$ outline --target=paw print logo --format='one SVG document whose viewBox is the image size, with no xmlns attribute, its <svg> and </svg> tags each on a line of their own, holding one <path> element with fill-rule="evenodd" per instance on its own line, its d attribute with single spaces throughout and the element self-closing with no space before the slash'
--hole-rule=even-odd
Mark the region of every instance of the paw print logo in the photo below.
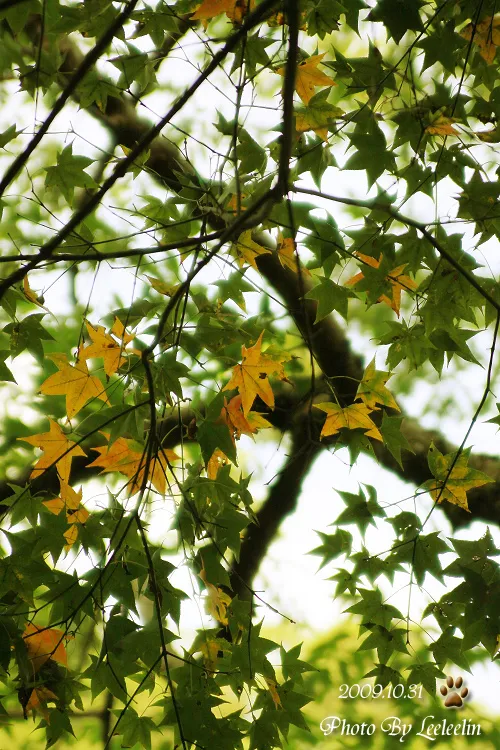
<svg viewBox="0 0 500 750">
<path fill-rule="evenodd" d="M 445 707 L 450 708 L 458 708 L 463 706 L 463 702 L 467 697 L 469 693 L 468 688 L 463 685 L 463 679 L 460 675 L 456 680 L 452 676 L 448 676 L 446 680 L 446 685 L 441 686 L 440 691 L 441 695 L 446 698 L 444 702 Z M 449 691 L 455 688 L 452 692 Z"/>
</svg>

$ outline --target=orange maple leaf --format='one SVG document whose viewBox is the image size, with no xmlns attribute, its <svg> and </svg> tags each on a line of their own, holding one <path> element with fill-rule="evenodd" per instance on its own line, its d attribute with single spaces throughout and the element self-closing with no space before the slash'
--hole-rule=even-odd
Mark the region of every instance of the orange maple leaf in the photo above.
<svg viewBox="0 0 500 750">
<path fill-rule="evenodd" d="M 126 334 L 124 326 L 117 317 L 114 324 L 109 333 L 106 333 L 105 328 L 99 325 L 95 326 L 86 321 L 86 327 L 93 343 L 86 347 L 81 351 L 80 356 L 85 359 L 92 358 L 103 358 L 105 372 L 108 377 L 117 372 L 120 366 L 126 362 L 124 351 L 128 343 L 134 338 L 134 334 Z M 111 334 L 120 340 L 118 342 Z"/>
<path fill-rule="evenodd" d="M 460 33 L 462 37 L 473 42 L 479 46 L 480 50 L 480 54 L 486 61 L 489 65 L 493 62 L 496 54 L 496 48 L 500 43 L 500 16 L 489 16 L 476 25 L 472 23 L 467 25 Z"/>
<path fill-rule="evenodd" d="M 226 210 L 233 214 L 238 214 L 238 193 L 233 193 L 230 198 L 227 204 Z M 241 205 L 241 202 L 246 198 L 247 194 L 243 192 L 240 192 L 239 197 L 240 199 L 240 210 L 243 211 L 247 210 L 247 208 Z"/>
<path fill-rule="evenodd" d="M 97 398 L 109 403 L 104 387 L 100 380 L 95 376 L 90 375 L 85 359 L 76 361 L 75 366 L 69 363 L 66 355 L 62 353 L 56 353 L 47 356 L 58 366 L 59 371 L 48 377 L 41 386 L 40 391 L 46 395 L 66 395 L 66 413 L 69 420 L 78 413 L 89 400 Z"/>
<path fill-rule="evenodd" d="M 28 623 L 23 634 L 23 637 L 34 674 L 36 674 L 46 661 L 51 659 L 67 667 L 67 656 L 65 647 L 63 643 L 66 637 L 64 631 L 53 628 L 43 628 L 38 626 L 33 623 Z"/>
<path fill-rule="evenodd" d="M 296 251 L 296 245 L 294 239 L 290 237 L 284 238 L 280 231 L 278 235 L 277 251 L 278 257 L 281 264 L 284 268 L 288 268 L 295 273 L 298 273 L 298 259 Z M 301 272 L 303 275 L 310 276 L 310 272 L 307 268 L 301 267 Z"/>
<path fill-rule="evenodd" d="M 403 264 L 390 271 L 386 278 L 391 283 L 392 289 L 392 293 L 391 298 L 384 294 L 379 297 L 378 302 L 383 302 L 393 309 L 399 318 L 400 313 L 401 299 L 401 293 L 403 289 L 408 290 L 416 290 L 418 286 L 409 276 L 402 274 L 407 264 Z M 382 254 L 378 259 L 356 252 L 356 256 L 365 263 L 374 268 L 378 268 L 382 260 Z M 360 272 L 346 282 L 346 286 L 353 286 L 364 278 L 364 274 Z"/>
<path fill-rule="evenodd" d="M 218 448 L 216 448 L 213 453 L 207 464 L 206 469 L 207 473 L 207 477 L 212 480 L 216 479 L 219 471 L 222 467 L 230 463 L 230 460 L 222 450 Z"/>
<path fill-rule="evenodd" d="M 235 256 L 241 268 L 245 262 L 249 263 L 257 272 L 258 270 L 255 259 L 259 255 L 272 253 L 269 249 L 260 245 L 251 238 L 251 230 L 245 230 L 231 246 L 231 251 Z"/>
<path fill-rule="evenodd" d="M 232 398 L 228 403 L 224 397 L 224 405 L 221 411 L 220 420 L 227 425 L 230 432 L 233 443 L 240 438 L 242 434 L 253 436 L 259 429 L 273 426 L 258 412 L 249 411 L 245 416 L 242 409 L 242 398 L 240 394 Z"/>
<path fill-rule="evenodd" d="M 58 702 L 59 700 L 58 696 L 54 694 L 51 690 L 43 686 L 41 686 L 32 690 L 29 700 L 24 709 L 24 718 L 28 719 L 27 715 L 30 710 L 39 712 L 44 718 L 47 723 L 49 723 L 50 715 L 46 704 L 53 701 Z"/>
<path fill-rule="evenodd" d="M 425 132 L 426 132 L 432 135 L 440 135 L 444 136 L 451 135 L 459 135 L 459 131 L 458 131 L 453 127 L 453 123 L 456 122 L 456 119 L 443 116 L 441 116 L 434 120 L 430 125 L 425 128 Z"/>
<path fill-rule="evenodd" d="M 318 65 L 326 53 L 311 56 L 302 62 L 297 66 L 295 86 L 297 93 L 304 103 L 307 105 L 315 93 L 315 87 L 320 86 L 324 87 L 338 85 L 331 78 L 318 69 Z M 282 67 L 275 72 L 284 77 L 286 68 Z"/>
<path fill-rule="evenodd" d="M 281 379 L 286 381 L 282 361 L 276 361 L 261 354 L 263 331 L 254 346 L 249 348 L 242 346 L 242 363 L 237 365 L 233 369 L 233 375 L 223 390 L 231 390 L 237 388 L 242 399 L 243 415 L 247 415 L 256 397 L 259 396 L 270 408 L 274 408 L 274 395 L 268 379 L 268 375 L 274 375 Z"/>
<path fill-rule="evenodd" d="M 366 435 L 383 442 L 383 438 L 376 425 L 369 416 L 371 409 L 364 403 L 355 403 L 347 407 L 343 408 L 339 405 L 331 403 L 322 403 L 318 404 L 314 404 L 315 408 L 320 409 L 326 413 L 327 417 L 322 429 L 320 437 L 324 437 L 334 435 L 342 428 L 353 429 L 359 428 L 364 430 Z"/>
<path fill-rule="evenodd" d="M 130 478 L 129 490 L 131 495 L 139 491 L 143 482 L 146 465 L 146 456 L 144 450 L 137 450 L 134 441 L 123 438 L 119 438 L 110 445 L 92 448 L 101 455 L 88 467 L 97 466 L 103 467 L 102 473 L 113 471 L 119 472 Z M 171 449 L 163 449 L 151 458 L 148 479 L 158 492 L 163 495 L 166 493 L 166 475 L 168 468 L 168 463 L 179 458 Z"/>
<path fill-rule="evenodd" d="M 37 478 L 55 464 L 59 477 L 68 484 L 71 468 L 71 464 L 73 457 L 86 455 L 82 448 L 67 438 L 57 423 L 49 418 L 50 428 L 50 432 L 38 434 L 32 436 L 19 438 L 18 439 L 40 448 L 44 451 L 43 455 L 37 461 L 30 475 L 30 479 Z"/>
<path fill-rule="evenodd" d="M 223 13 L 225 13 L 232 22 L 236 24 L 240 24 L 245 16 L 254 6 L 254 0 L 204 0 L 201 4 L 191 16 L 191 20 L 201 20 L 206 30 L 209 20 Z"/>
</svg>

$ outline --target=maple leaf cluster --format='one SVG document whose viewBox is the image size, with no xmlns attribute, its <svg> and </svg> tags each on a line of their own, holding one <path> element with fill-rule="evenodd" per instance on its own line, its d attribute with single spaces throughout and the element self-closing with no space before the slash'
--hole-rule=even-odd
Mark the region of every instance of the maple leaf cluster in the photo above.
<svg viewBox="0 0 500 750">
<path fill-rule="evenodd" d="M 132 440 L 118 437 L 112 444 L 92 449 L 101 454 L 88 467 L 103 467 L 102 473 L 113 472 L 119 472 L 129 479 L 128 488 L 129 494 L 132 495 L 141 490 L 144 483 L 146 468 L 148 464 L 146 452 Z M 167 473 L 171 462 L 179 458 L 174 451 L 167 449 L 161 449 L 149 460 L 149 471 L 147 480 L 161 495 L 165 495 L 167 488 Z M 108 434 L 103 433 L 105 437 L 109 438 Z"/>
<path fill-rule="evenodd" d="M 69 363 L 66 355 L 62 353 L 55 353 L 48 356 L 58 366 L 58 372 L 48 377 L 41 386 L 40 391 L 46 395 L 66 395 L 66 414 L 70 421 L 88 402 L 97 398 L 109 404 L 105 387 L 97 376 L 90 374 L 88 368 L 86 360 L 94 358 L 103 358 L 105 375 L 109 377 L 117 372 L 126 359 L 124 355 L 125 348 L 135 336 L 127 334 L 123 325 L 117 317 L 113 326 L 107 334 L 103 326 L 94 326 L 86 321 L 86 328 L 93 343 L 80 350 L 74 364 Z"/>
<path fill-rule="evenodd" d="M 231 379 L 222 390 L 224 391 L 237 389 L 239 393 L 228 401 L 224 397 L 224 403 L 217 421 L 227 426 L 233 446 L 242 435 L 254 436 L 260 429 L 271 427 L 270 423 L 259 413 L 250 409 L 258 395 L 269 408 L 274 409 L 274 394 L 268 378 L 274 376 L 282 380 L 287 380 L 282 365 L 287 356 L 283 353 L 280 359 L 272 359 L 261 352 L 263 331 L 255 344 L 248 348 L 242 345 L 242 363 L 234 366 Z M 221 467 L 227 465 L 230 459 L 220 448 L 216 448 L 207 462 L 206 468 L 208 478 L 215 479 Z"/>
<path fill-rule="evenodd" d="M 383 443 L 383 437 L 378 427 L 370 416 L 371 412 L 378 409 L 380 405 L 399 411 L 399 407 L 385 384 L 390 377 L 391 373 L 375 370 L 375 359 L 373 359 L 365 370 L 363 377 L 358 387 L 356 397 L 361 403 L 354 403 L 346 407 L 342 407 L 338 404 L 325 402 L 313 405 L 317 408 L 325 412 L 327 416 L 320 435 L 321 438 L 334 435 L 344 428 L 350 430 L 361 429 L 368 436 Z"/>
</svg>

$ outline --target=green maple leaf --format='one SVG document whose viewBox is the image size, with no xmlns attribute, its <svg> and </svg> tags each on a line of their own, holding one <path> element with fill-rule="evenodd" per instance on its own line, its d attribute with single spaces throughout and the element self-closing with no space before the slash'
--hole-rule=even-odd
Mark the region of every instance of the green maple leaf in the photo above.
<svg viewBox="0 0 500 750">
<path fill-rule="evenodd" d="M 384 411 L 381 425 L 378 427 L 381 433 L 386 447 L 396 460 L 399 466 L 403 468 L 401 457 L 401 453 L 402 449 L 414 453 L 409 442 L 401 431 L 401 424 L 404 417 L 397 416 L 389 417 Z"/>
<path fill-rule="evenodd" d="M 357 580 L 354 575 L 345 569 L 341 568 L 335 575 L 331 576 L 328 580 L 334 580 L 338 582 L 335 590 L 334 599 L 341 595 L 347 590 L 353 597 L 356 591 L 356 584 Z"/>
<path fill-rule="evenodd" d="M 352 145 L 355 149 L 355 153 L 350 157 L 344 167 L 345 170 L 365 170 L 367 174 L 369 187 L 376 181 L 385 170 L 393 171 L 396 165 L 394 155 L 391 150 L 387 148 L 386 140 L 382 131 L 374 120 L 363 123 L 363 132 L 356 132 L 349 136 Z M 364 130 L 368 124 L 367 131 Z"/>
<path fill-rule="evenodd" d="M 349 558 L 354 564 L 353 575 L 356 581 L 363 575 L 372 583 L 381 575 L 385 575 L 388 580 L 393 584 L 394 578 L 396 572 L 405 570 L 398 562 L 397 563 L 392 555 L 385 559 L 380 557 L 371 555 L 365 547 L 362 547 L 361 551 L 350 556 Z"/>
<path fill-rule="evenodd" d="M 423 66 L 424 70 L 436 63 L 440 63 L 449 73 L 453 74 L 458 61 L 457 51 L 467 46 L 467 41 L 455 32 L 456 25 L 456 21 L 452 20 L 443 25 L 439 25 L 421 41 L 416 45 L 425 51 L 424 62 Z"/>
<path fill-rule="evenodd" d="M 378 503 L 376 489 L 370 485 L 365 485 L 368 492 L 368 498 L 361 488 L 357 495 L 349 492 L 337 491 L 347 506 L 336 519 L 336 524 L 355 524 L 359 529 L 364 538 L 368 525 L 376 526 L 375 517 L 385 517 L 385 513 Z"/>
<path fill-rule="evenodd" d="M 146 716 L 139 716 L 132 707 L 129 706 L 125 714 L 119 709 L 115 709 L 116 718 L 120 717 L 120 722 L 115 733 L 116 734 L 122 735 L 122 747 L 133 747 L 138 743 L 140 747 L 147 750 L 151 750 L 151 733 L 159 731 L 157 727 L 151 718 Z"/>
<path fill-rule="evenodd" d="M 421 664 L 416 664 L 411 667 L 409 676 L 408 677 L 408 684 L 422 684 L 425 690 L 434 698 L 436 694 L 436 679 L 442 679 L 445 677 L 445 673 L 438 668 L 435 663 L 429 662 Z"/>
<path fill-rule="evenodd" d="M 347 320 L 348 298 L 355 296 L 351 291 L 337 284 L 330 279 L 326 278 L 321 278 L 320 283 L 304 295 L 308 299 L 312 299 L 318 302 L 315 321 L 316 324 L 323 319 L 334 310 L 338 311 L 343 318 Z"/>
<path fill-rule="evenodd" d="M 84 171 L 86 167 L 93 163 L 93 159 L 80 155 L 73 155 L 72 144 L 68 144 L 57 156 L 57 165 L 46 168 L 46 173 L 45 186 L 55 191 L 62 193 L 69 205 L 73 205 L 74 192 L 76 187 L 88 188 L 90 189 L 96 187 L 96 183 L 92 177 Z"/>
<path fill-rule="evenodd" d="M 488 528 L 484 535 L 480 539 L 473 541 L 456 539 L 452 538 L 450 540 L 458 556 L 444 571 L 446 575 L 464 578 L 475 583 L 480 579 L 484 580 L 488 586 L 498 580 L 498 565 L 491 560 L 490 558 L 500 554 L 500 550 L 496 548 L 494 541 Z"/>
<path fill-rule="evenodd" d="M 405 642 L 406 638 L 406 630 L 402 628 L 395 628 L 390 630 L 378 625 L 371 628 L 370 634 L 358 648 L 359 651 L 371 649 L 377 649 L 378 660 L 382 664 L 386 664 L 392 654 L 396 651 L 403 653 L 409 653 Z"/>
<path fill-rule="evenodd" d="M 317 671 L 317 668 L 303 661 L 298 658 L 301 652 L 302 644 L 298 644 L 287 651 L 282 645 L 280 648 L 280 653 L 283 675 L 286 680 L 300 678 L 303 672 L 310 671 Z"/>
<path fill-rule="evenodd" d="M 396 607 L 383 603 L 382 594 L 379 589 L 358 589 L 362 599 L 344 611 L 353 614 L 358 614 L 362 616 L 362 624 L 377 624 L 389 629 L 393 618 L 404 619 L 402 614 Z"/>
<path fill-rule="evenodd" d="M 398 43 L 408 30 L 420 31 L 423 27 L 419 12 L 419 8 L 424 4 L 421 0 L 379 0 L 376 6 L 369 14 L 368 20 L 382 22 L 385 26 L 389 34 Z"/>
<path fill-rule="evenodd" d="M 223 303 L 229 299 L 233 301 L 243 312 L 246 312 L 246 304 L 242 293 L 256 291 L 254 287 L 244 279 L 244 272 L 239 271 L 235 271 L 227 279 L 216 281 L 215 284 L 219 290 L 216 298 Z"/>
<path fill-rule="evenodd" d="M 393 517 L 387 519 L 387 522 L 391 524 L 398 536 L 405 540 L 410 540 L 414 539 L 421 529 L 421 522 L 417 515 L 408 511 L 404 511 Z"/>
<path fill-rule="evenodd" d="M 430 647 L 436 662 L 439 667 L 444 667 L 447 662 L 452 662 L 461 668 L 471 673 L 470 665 L 468 660 L 464 653 L 464 645 L 463 640 L 452 635 L 454 628 L 446 628 L 446 630 Z"/>
<path fill-rule="evenodd" d="M 320 569 L 341 554 L 349 554 L 351 549 L 352 541 L 352 535 L 348 532 L 342 529 L 338 529 L 333 535 L 328 535 L 318 531 L 316 532 L 320 537 L 323 543 L 308 554 L 315 554 L 323 557 L 320 567 Z"/>
<path fill-rule="evenodd" d="M 363 677 L 366 678 L 375 677 L 374 684 L 380 684 L 384 687 L 390 683 L 394 686 L 400 684 L 404 684 L 404 680 L 400 672 L 391 668 L 384 664 L 377 663 L 373 669 Z"/>
<path fill-rule="evenodd" d="M 433 532 L 427 535 L 420 535 L 406 544 L 397 546 L 391 555 L 394 559 L 411 564 L 417 582 L 420 586 L 425 578 L 426 573 L 430 573 L 441 582 L 443 578 L 443 572 L 439 556 L 451 550 L 443 539 L 439 537 L 440 532 Z"/>
</svg>

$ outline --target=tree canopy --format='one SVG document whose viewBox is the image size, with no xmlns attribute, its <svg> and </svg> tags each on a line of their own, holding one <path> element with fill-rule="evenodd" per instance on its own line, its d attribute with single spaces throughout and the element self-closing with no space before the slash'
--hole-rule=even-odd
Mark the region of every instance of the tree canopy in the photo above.
<svg viewBox="0 0 500 750">
<path fill-rule="evenodd" d="M 498 283 L 500 95 L 500 16 L 494 0 L 261 0 L 127 0 L 0 0 L 0 376 L 3 392 L 1 440 L 0 674 L 4 725 L 20 714 L 43 728 L 47 747 L 79 735 L 78 713 L 101 705 L 103 746 L 271 750 L 295 736 L 297 748 L 321 743 L 324 735 L 304 717 L 323 678 L 299 642 L 290 648 L 267 636 L 261 612 L 275 610 L 272 591 L 256 590 L 253 580 L 285 517 L 296 508 L 302 483 L 320 453 L 328 451 L 333 468 L 324 485 L 337 490 L 343 506 L 311 552 L 331 575 L 332 591 L 359 626 L 359 653 L 349 658 L 331 653 L 345 681 L 366 679 L 382 689 L 404 685 L 407 711 L 415 695 L 432 702 L 449 663 L 465 671 L 476 661 L 494 660 L 500 648 L 500 576 L 494 532 L 500 521 L 500 467 L 495 434 L 500 423 L 496 350 L 500 308 Z M 355 463 L 365 453 L 411 486 L 409 495 L 389 499 L 365 483 L 356 494 L 334 484 L 337 461 Z M 253 500 L 265 447 L 281 461 L 260 502 Z M 474 450 L 474 429 L 490 419 L 491 455 Z M 190 642 L 183 612 L 189 600 L 199 605 L 200 627 Z M 390 600 L 396 583 L 408 591 L 405 612 Z M 438 599 L 426 591 L 436 581 L 449 589 Z M 471 520 L 483 525 L 475 541 L 466 532 Z M 391 528 L 391 543 L 381 546 L 381 529 Z"/>
</svg>

